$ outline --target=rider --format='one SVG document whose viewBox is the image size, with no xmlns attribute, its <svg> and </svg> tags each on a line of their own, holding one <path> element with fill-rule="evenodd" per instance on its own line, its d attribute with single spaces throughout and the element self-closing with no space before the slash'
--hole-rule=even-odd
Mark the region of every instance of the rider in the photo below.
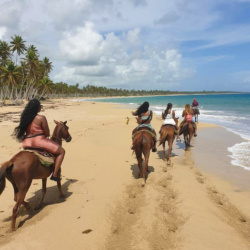
<svg viewBox="0 0 250 250">
<path fill-rule="evenodd" d="M 192 104 L 193 109 L 194 108 L 198 108 L 199 104 L 196 100 L 196 98 L 194 98 Z"/>
<path fill-rule="evenodd" d="M 50 132 L 47 121 L 46 117 L 42 115 L 38 114 L 41 110 L 43 106 L 39 103 L 41 102 L 37 99 L 31 99 L 28 103 L 22 113 L 21 116 L 19 125 L 15 128 L 13 134 L 19 142 L 22 142 L 22 146 L 25 150 L 25 148 L 39 148 L 49 152 L 56 156 L 55 163 L 55 168 L 52 175 L 50 179 L 56 181 L 60 180 L 60 176 L 58 176 L 58 172 L 61 166 L 65 154 L 65 150 L 59 145 L 55 142 L 47 138 L 50 136 Z"/>
<path fill-rule="evenodd" d="M 196 99 L 197 98 L 194 98 L 192 104 L 192 108 L 193 110 L 197 110 L 198 112 L 195 113 L 201 114 L 199 112 L 198 105 L 199 107 L 199 104 Z"/>
<path fill-rule="evenodd" d="M 177 124 L 178 122 L 177 118 L 175 116 L 175 112 L 176 111 L 172 110 L 172 103 L 168 103 L 167 106 L 167 107 L 162 113 L 162 119 L 164 119 L 163 124 L 160 130 L 160 134 L 161 132 L 161 130 L 163 126 L 168 124 L 169 125 L 173 125 L 177 131 L 177 142 L 181 141 L 180 140 L 179 133 L 179 128 Z"/>
<path fill-rule="evenodd" d="M 195 138 L 197 135 L 197 125 L 194 120 L 194 111 L 191 109 L 190 104 L 186 104 L 185 107 L 185 108 L 182 113 L 182 117 L 184 117 L 184 118 L 180 125 L 180 129 L 183 125 L 185 121 L 186 122 L 192 123 L 195 129 L 194 134 Z"/>
<path fill-rule="evenodd" d="M 139 128 L 145 127 L 150 129 L 155 136 L 154 138 L 153 136 L 154 143 L 154 147 L 152 148 L 152 152 L 156 152 L 157 151 L 156 146 L 156 141 L 157 141 L 156 137 L 156 133 L 150 122 L 152 120 L 153 116 L 153 112 L 150 110 L 149 109 L 149 104 L 148 102 L 144 102 L 143 104 L 138 107 L 136 111 L 132 112 L 133 115 L 136 116 L 137 123 L 140 124 L 132 131 L 132 135 L 133 134 L 137 132 Z M 133 150 L 133 147 L 132 148 Z"/>
</svg>

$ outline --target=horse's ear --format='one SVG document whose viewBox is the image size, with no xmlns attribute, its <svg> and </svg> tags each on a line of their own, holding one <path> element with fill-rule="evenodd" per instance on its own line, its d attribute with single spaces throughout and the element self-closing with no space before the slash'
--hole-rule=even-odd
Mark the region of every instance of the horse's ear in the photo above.
<svg viewBox="0 0 250 250">
<path fill-rule="evenodd" d="M 68 124 L 67 123 L 67 121 L 63 122 L 64 125 Z"/>
<path fill-rule="evenodd" d="M 58 121 L 54 120 L 55 124 L 58 124 Z"/>
</svg>

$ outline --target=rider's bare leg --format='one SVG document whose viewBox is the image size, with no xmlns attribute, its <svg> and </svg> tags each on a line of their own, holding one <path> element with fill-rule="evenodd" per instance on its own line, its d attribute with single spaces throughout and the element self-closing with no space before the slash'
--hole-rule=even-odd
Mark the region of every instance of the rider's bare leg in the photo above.
<svg viewBox="0 0 250 250">
<path fill-rule="evenodd" d="M 59 177 L 60 178 L 58 175 L 58 172 L 60 168 L 64 158 L 65 154 L 65 150 L 61 147 L 59 147 L 55 154 L 56 155 L 55 164 L 55 168 L 53 174 L 54 177 L 57 178 Z"/>
</svg>

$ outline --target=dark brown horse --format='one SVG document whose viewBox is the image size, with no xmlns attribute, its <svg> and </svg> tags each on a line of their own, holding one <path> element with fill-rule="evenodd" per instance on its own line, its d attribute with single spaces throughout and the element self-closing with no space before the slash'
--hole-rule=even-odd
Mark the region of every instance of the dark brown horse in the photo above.
<svg viewBox="0 0 250 250">
<path fill-rule="evenodd" d="M 198 108 L 194 108 L 192 109 L 193 111 L 195 119 L 195 122 L 199 123 L 198 122 L 198 116 L 200 113 Z"/>
<path fill-rule="evenodd" d="M 184 123 L 181 130 L 180 131 L 179 135 L 183 134 L 184 138 L 185 146 L 185 150 L 187 150 L 189 146 L 190 148 L 190 143 L 194 133 L 194 127 L 192 123 L 188 122 L 184 122 Z"/>
<path fill-rule="evenodd" d="M 8 161 L 2 164 L 0 171 L 0 194 L 2 193 L 5 187 L 6 180 L 4 179 L 6 178 L 10 181 L 13 186 L 14 190 L 14 200 L 16 203 L 13 209 L 11 226 L 11 230 L 14 231 L 15 229 L 16 218 L 18 214 L 21 205 L 23 204 L 28 212 L 31 209 L 28 203 L 24 201 L 27 192 L 31 184 L 33 179 L 42 179 L 42 196 L 38 206 L 39 209 L 42 206 L 44 197 L 46 192 L 46 185 L 47 179 L 51 174 L 54 168 L 50 167 L 45 167 L 41 164 L 36 155 L 30 152 L 26 151 L 21 151 L 15 155 Z M 66 140 L 66 142 L 71 142 L 71 137 L 68 131 L 68 127 L 66 125 L 67 122 L 60 122 L 54 121 L 56 125 L 51 139 L 56 142 L 60 145 L 62 144 L 62 139 Z M 60 197 L 64 197 L 61 187 L 61 181 L 57 181 L 57 185 Z M 59 173 L 60 176 L 60 170 Z"/>
<path fill-rule="evenodd" d="M 153 138 L 154 134 L 150 131 L 145 128 L 140 128 L 138 131 L 133 134 L 133 149 L 136 155 L 137 161 L 138 161 L 138 165 L 140 172 L 140 174 L 143 179 L 142 187 L 143 186 L 145 186 L 146 180 L 146 172 L 148 172 L 148 163 L 150 154 L 150 150 L 154 147 L 154 140 Z M 142 155 L 142 154 L 144 155 L 144 161 L 145 159 L 144 168 L 142 163 L 143 162 Z"/>
<path fill-rule="evenodd" d="M 170 165 L 171 163 L 171 158 L 172 148 L 173 142 L 175 138 L 175 128 L 173 126 L 169 125 L 164 125 L 166 126 L 162 126 L 160 136 L 160 141 L 159 145 L 163 144 L 163 160 L 167 160 L 167 164 Z M 168 143 L 168 148 L 169 146 L 168 153 L 168 159 L 166 159 L 166 153 L 165 146 L 166 140 Z"/>
</svg>

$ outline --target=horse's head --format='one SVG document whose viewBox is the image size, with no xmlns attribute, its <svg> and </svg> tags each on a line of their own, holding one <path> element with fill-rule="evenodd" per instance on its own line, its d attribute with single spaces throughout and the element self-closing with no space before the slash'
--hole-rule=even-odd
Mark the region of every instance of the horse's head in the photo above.
<svg viewBox="0 0 250 250">
<path fill-rule="evenodd" d="M 54 138 L 62 140 L 63 138 L 66 142 L 70 142 L 72 138 L 70 134 L 69 133 L 69 127 L 66 125 L 67 121 L 63 122 L 60 121 L 60 122 L 54 120 L 55 124 L 56 122 L 56 127 L 54 133 L 56 133 L 55 137 L 53 133 L 53 136 Z"/>
</svg>

